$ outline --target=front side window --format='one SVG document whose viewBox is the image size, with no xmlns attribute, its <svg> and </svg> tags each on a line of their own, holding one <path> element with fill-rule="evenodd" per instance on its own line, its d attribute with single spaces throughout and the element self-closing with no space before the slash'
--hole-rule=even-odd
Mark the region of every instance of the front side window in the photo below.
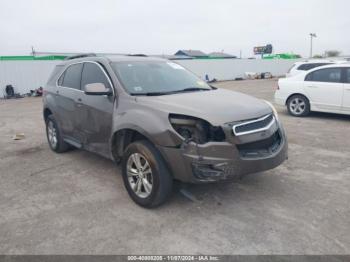
<svg viewBox="0 0 350 262">
<path fill-rule="evenodd" d="M 58 80 L 58 85 L 61 86 L 63 85 L 64 73 L 63 73 Z"/>
<path fill-rule="evenodd" d="M 84 64 L 81 81 L 81 89 L 84 90 L 84 89 L 87 84 L 98 83 L 102 83 L 104 84 L 106 88 L 111 88 L 108 80 L 106 76 L 102 70 L 97 64 L 91 63 L 84 63 Z"/>
<path fill-rule="evenodd" d="M 77 64 L 74 64 L 69 66 L 64 73 L 63 81 L 62 82 L 61 86 L 67 87 L 80 90 L 80 85 L 81 75 L 83 64 L 81 63 Z"/>
<path fill-rule="evenodd" d="M 339 68 L 327 68 L 325 69 L 321 69 L 310 73 L 306 76 L 305 81 L 325 82 L 332 82 L 337 83 L 341 82 L 341 69 Z"/>
<path fill-rule="evenodd" d="M 112 67 L 115 72 L 122 83 L 127 92 L 133 95 L 140 95 L 145 94 L 149 95 L 164 94 L 179 92 L 206 90 L 212 90 L 212 88 L 199 78 L 181 66 L 173 62 L 153 61 L 138 61 L 134 62 L 118 62 L 112 63 Z"/>
</svg>

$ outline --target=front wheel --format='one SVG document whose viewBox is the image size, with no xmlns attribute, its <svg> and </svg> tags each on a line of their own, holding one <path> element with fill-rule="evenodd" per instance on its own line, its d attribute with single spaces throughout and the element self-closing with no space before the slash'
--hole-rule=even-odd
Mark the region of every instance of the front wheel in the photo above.
<svg viewBox="0 0 350 262">
<path fill-rule="evenodd" d="M 130 196 L 134 202 L 141 206 L 149 208 L 157 206 L 163 203 L 168 199 L 172 192 L 173 179 L 169 171 L 166 166 L 165 162 L 157 149 L 149 142 L 145 140 L 137 141 L 129 145 L 125 151 L 122 163 L 122 171 L 124 184 Z"/>
<path fill-rule="evenodd" d="M 301 95 L 294 95 L 288 99 L 287 104 L 287 108 L 289 113 L 294 116 L 300 117 L 308 115 L 310 112 L 310 105 L 309 101 L 305 96 Z"/>
</svg>

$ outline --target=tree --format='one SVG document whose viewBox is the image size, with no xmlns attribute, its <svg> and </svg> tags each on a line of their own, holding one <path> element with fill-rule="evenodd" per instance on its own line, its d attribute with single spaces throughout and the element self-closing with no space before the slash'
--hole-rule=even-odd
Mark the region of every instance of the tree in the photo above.
<svg viewBox="0 0 350 262">
<path fill-rule="evenodd" d="M 341 52 L 337 50 L 327 50 L 329 51 L 325 51 L 325 56 L 328 57 L 334 57 L 339 56 Z"/>
<path fill-rule="evenodd" d="M 322 58 L 323 58 L 323 56 L 318 54 L 317 54 L 312 57 L 314 58 L 319 58 L 317 59 Z"/>
</svg>

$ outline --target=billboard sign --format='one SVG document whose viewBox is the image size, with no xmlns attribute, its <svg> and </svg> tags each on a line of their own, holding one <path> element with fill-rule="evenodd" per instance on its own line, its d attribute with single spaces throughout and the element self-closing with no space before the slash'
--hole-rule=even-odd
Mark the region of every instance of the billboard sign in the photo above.
<svg viewBox="0 0 350 262">
<path fill-rule="evenodd" d="M 255 55 L 267 54 L 271 54 L 273 49 L 272 45 L 270 44 L 265 45 L 267 46 L 260 46 L 254 47 L 254 51 L 253 49 Z"/>
</svg>

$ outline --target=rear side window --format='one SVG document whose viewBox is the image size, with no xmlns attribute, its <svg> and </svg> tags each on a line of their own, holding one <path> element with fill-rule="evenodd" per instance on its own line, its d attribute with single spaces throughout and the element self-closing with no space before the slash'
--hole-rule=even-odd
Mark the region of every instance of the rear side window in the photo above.
<svg viewBox="0 0 350 262">
<path fill-rule="evenodd" d="M 346 83 L 350 83 L 350 68 L 347 68 L 346 71 L 345 77 L 345 81 Z"/>
<path fill-rule="evenodd" d="M 105 74 L 99 66 L 93 63 L 84 63 L 81 82 L 81 89 L 84 90 L 85 85 L 93 83 L 102 83 L 104 84 L 106 88 L 111 88 L 111 87 L 107 78 Z"/>
<path fill-rule="evenodd" d="M 80 89 L 81 74 L 83 65 L 82 63 L 78 63 L 80 64 L 75 64 L 68 67 L 65 72 L 61 86 L 67 87 L 80 90 L 78 89 Z"/>
<path fill-rule="evenodd" d="M 312 69 L 318 67 L 331 64 L 333 63 L 305 63 L 307 64 L 303 64 L 298 67 L 297 70 L 307 71 Z"/>
<path fill-rule="evenodd" d="M 306 76 L 305 81 L 325 82 L 338 83 L 342 82 L 341 81 L 341 68 L 328 68 L 324 69 L 321 69 L 310 73 Z"/>
</svg>

